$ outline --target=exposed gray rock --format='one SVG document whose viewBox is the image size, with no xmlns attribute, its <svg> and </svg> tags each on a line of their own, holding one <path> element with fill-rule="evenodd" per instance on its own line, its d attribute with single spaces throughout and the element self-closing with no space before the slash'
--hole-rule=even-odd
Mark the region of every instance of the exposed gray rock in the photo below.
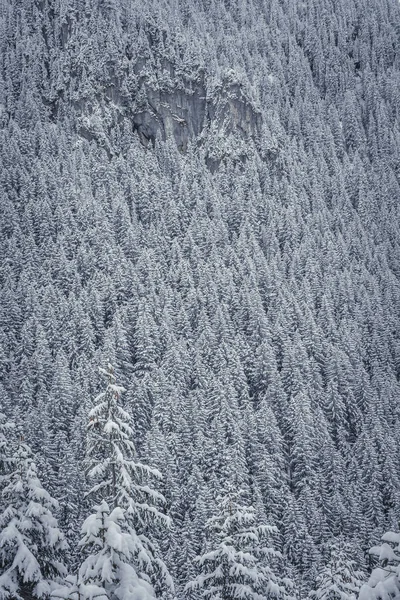
<svg viewBox="0 0 400 600">
<path fill-rule="evenodd" d="M 162 71 L 154 79 L 151 69 L 143 62 L 137 63 L 133 69 L 131 90 L 123 89 L 121 81 L 116 76 L 111 78 L 106 88 L 96 97 L 75 104 L 79 114 L 80 134 L 88 140 L 96 139 L 112 155 L 112 149 L 107 147 L 107 128 L 123 119 L 127 119 L 131 122 L 132 130 L 137 132 L 143 145 L 154 144 L 157 138 L 165 139 L 172 137 L 175 141 L 179 150 L 185 154 L 190 139 L 206 145 L 208 149 L 207 163 L 213 171 L 226 154 L 228 148 L 233 150 L 237 158 L 242 160 L 246 154 L 243 149 L 250 140 L 257 142 L 261 132 L 261 116 L 247 96 L 243 85 L 237 82 L 231 74 L 210 91 L 205 72 L 198 69 L 196 77 L 189 80 L 175 73 L 173 66 L 165 60 Z"/>
<path fill-rule="evenodd" d="M 183 88 L 177 88 L 170 90 L 154 89 L 149 86 L 145 86 L 146 105 L 141 109 L 132 111 L 131 117 L 134 129 L 138 131 L 142 141 L 146 144 L 149 140 L 154 141 L 159 134 L 164 139 L 171 136 L 175 139 L 178 147 L 182 152 L 186 151 L 189 138 L 195 138 L 199 136 L 205 126 L 207 111 L 206 91 L 203 78 L 199 82 L 191 83 Z"/>
<path fill-rule="evenodd" d="M 233 135 L 245 140 L 258 139 L 261 129 L 261 115 L 246 97 L 243 88 L 237 83 L 223 83 L 211 96 L 208 92 L 204 73 L 194 82 L 185 82 L 184 86 L 167 89 L 155 89 L 145 83 L 140 91 L 144 91 L 145 105 L 137 110 L 132 110 L 131 117 L 134 129 L 138 132 L 144 144 L 154 141 L 159 134 L 164 139 L 169 136 L 173 136 L 180 151 L 185 152 L 190 138 L 208 137 L 213 131 L 226 136 Z"/>
</svg>

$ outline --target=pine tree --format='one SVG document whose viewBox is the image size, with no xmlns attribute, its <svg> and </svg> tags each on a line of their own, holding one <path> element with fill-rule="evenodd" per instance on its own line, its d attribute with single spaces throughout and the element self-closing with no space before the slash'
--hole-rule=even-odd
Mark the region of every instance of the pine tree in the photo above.
<svg viewBox="0 0 400 600">
<path fill-rule="evenodd" d="M 289 596 L 288 589 L 292 586 L 288 580 L 283 581 L 274 572 L 281 555 L 270 545 L 269 540 L 277 531 L 275 527 L 256 523 L 255 508 L 241 504 L 242 491 L 235 491 L 229 483 L 224 493 L 218 497 L 218 513 L 207 521 L 206 528 L 209 538 L 206 551 L 195 559 L 199 573 L 193 581 L 189 582 L 186 588 L 193 591 L 200 590 L 203 598 L 219 598 L 223 600 L 239 599 L 243 600 L 264 599 L 272 597 L 284 598 Z"/>
<path fill-rule="evenodd" d="M 94 598 L 105 600 L 111 598 L 126 600 L 137 598 L 151 599 L 155 597 L 151 584 L 139 575 L 133 565 L 137 549 L 126 521 L 124 512 L 120 507 L 116 507 L 111 512 L 107 503 L 103 500 L 100 505 L 94 507 L 94 512 L 85 521 L 82 527 L 83 536 L 79 544 L 82 551 L 87 557 L 80 566 L 77 576 L 73 580 L 67 581 L 67 585 L 55 590 L 52 595 L 53 598 L 76 599 L 82 600 Z"/>
<path fill-rule="evenodd" d="M 0 598 L 14 600 L 47 598 L 54 587 L 67 573 L 62 561 L 67 545 L 52 513 L 58 509 L 57 503 L 42 486 L 38 477 L 30 448 L 21 441 L 12 458 L 12 469 L 3 478 L 2 503 L 5 507 L 0 516 Z"/>
<path fill-rule="evenodd" d="M 375 563 L 379 560 L 379 564 L 373 569 L 369 579 L 361 588 L 359 596 L 359 600 L 385 600 L 389 599 L 398 600 L 400 597 L 400 533 L 391 531 L 387 531 L 381 538 L 383 543 L 373 547 L 368 551 L 371 558 Z"/>
<path fill-rule="evenodd" d="M 119 406 L 118 401 L 124 389 L 116 384 L 116 379 L 112 368 L 109 364 L 107 368 L 99 370 L 107 379 L 106 389 L 97 396 L 94 407 L 89 412 L 86 459 L 87 477 L 92 486 L 87 496 L 95 499 L 99 502 L 96 514 L 102 511 L 104 522 L 111 523 L 113 518 L 118 515 L 116 522 L 121 531 L 122 539 L 129 540 L 128 548 L 126 556 L 135 571 L 138 580 L 151 583 L 153 587 L 153 596 L 160 595 L 173 588 L 172 580 L 163 561 L 160 557 L 156 539 L 151 539 L 151 529 L 156 525 L 161 528 L 169 526 L 169 519 L 158 509 L 164 502 L 164 496 L 150 487 L 148 479 L 162 479 L 159 471 L 137 461 L 131 419 L 128 413 Z M 130 576 L 124 567 L 119 570 L 121 577 Z M 92 516 L 89 520 L 89 524 L 96 518 Z M 125 586 L 122 579 L 118 586 Z M 83 582 L 88 582 L 82 574 Z M 103 548 L 101 552 L 109 552 Z"/>
<path fill-rule="evenodd" d="M 310 593 L 309 597 L 315 600 L 356 600 L 362 583 L 363 573 L 357 570 L 355 561 L 351 559 L 351 546 L 335 541 L 329 544 L 328 549 L 329 555 L 328 562 L 318 574 L 316 578 L 316 589 Z"/>
<path fill-rule="evenodd" d="M 13 428 L 14 424 L 7 420 L 6 416 L 2 413 L 0 413 L 0 478 L 4 477 L 4 476 L 9 470 L 10 464 L 12 461 L 10 453 L 10 447 L 11 445 L 9 437 L 10 432 Z M 0 485 L 4 482 L 0 479 Z"/>
</svg>

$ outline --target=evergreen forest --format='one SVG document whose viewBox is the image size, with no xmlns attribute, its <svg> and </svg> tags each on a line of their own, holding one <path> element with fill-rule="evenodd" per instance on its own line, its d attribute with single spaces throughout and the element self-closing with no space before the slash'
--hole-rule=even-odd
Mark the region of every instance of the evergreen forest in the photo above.
<svg viewBox="0 0 400 600">
<path fill-rule="evenodd" d="M 0 600 L 400 600 L 400 3 L 393 0 L 0 0 Z"/>
</svg>

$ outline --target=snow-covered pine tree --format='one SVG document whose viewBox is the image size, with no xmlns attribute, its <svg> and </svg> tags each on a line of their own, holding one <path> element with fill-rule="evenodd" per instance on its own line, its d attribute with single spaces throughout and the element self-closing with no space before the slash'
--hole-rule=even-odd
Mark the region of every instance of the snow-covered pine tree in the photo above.
<svg viewBox="0 0 400 600">
<path fill-rule="evenodd" d="M 327 563 L 324 567 L 318 574 L 316 578 L 316 588 L 308 596 L 313 600 L 355 600 L 358 596 L 362 583 L 363 573 L 356 569 L 355 561 L 351 559 L 351 548 L 349 544 L 332 541 L 328 547 L 329 557 Z"/>
<path fill-rule="evenodd" d="M 63 563 L 63 555 L 67 545 L 52 512 L 57 509 L 57 503 L 42 486 L 37 474 L 31 451 L 28 445 L 20 441 L 12 458 L 10 472 L 3 476 L 2 504 L 4 508 L 0 516 L 0 600 L 28 600 L 48 598 L 52 590 L 67 573 Z"/>
<path fill-rule="evenodd" d="M 80 542 L 81 549 L 87 556 L 80 568 L 76 577 L 66 581 L 67 585 L 54 591 L 52 598 L 75 600 L 107 600 L 112 597 L 121 600 L 130 600 L 138 598 L 145 600 L 154 599 L 154 590 L 150 583 L 143 578 L 139 576 L 133 564 L 136 550 L 135 541 L 126 522 L 124 511 L 119 507 L 114 508 L 111 512 L 107 502 L 103 500 L 100 505 L 94 507 L 94 512 L 85 521 L 82 528 L 83 537 Z"/>
<path fill-rule="evenodd" d="M 275 574 L 275 569 L 281 558 L 281 554 L 271 546 L 271 537 L 277 532 L 276 527 L 257 523 L 254 507 L 241 504 L 242 490 L 236 491 L 229 482 L 222 495 L 218 497 L 218 513 L 207 521 L 206 528 L 209 538 L 206 546 L 206 551 L 195 559 L 199 572 L 195 579 L 187 584 L 186 590 L 200 591 L 203 598 L 225 600 L 260 600 L 270 598 L 287 598 L 291 596 L 292 583 L 287 579 L 283 579 Z"/>
<path fill-rule="evenodd" d="M 359 600 L 400 600 L 400 532 L 388 531 L 382 537 L 382 544 L 373 547 L 369 550 L 369 554 L 372 560 L 378 560 L 379 564 L 373 569 L 368 581 L 361 588 L 359 596 Z"/>
<path fill-rule="evenodd" d="M 9 432 L 14 428 L 14 424 L 7 420 L 6 416 L 2 413 L 0 413 L 0 477 L 4 476 L 8 471 L 11 465 L 12 461 L 10 451 L 10 442 L 8 436 Z M 2 486 L 2 481 L 0 478 L 0 490 Z M 2 503 L 0 498 L 0 508 L 2 507 Z"/>
<path fill-rule="evenodd" d="M 94 406 L 89 413 L 86 460 L 87 477 L 92 486 L 87 496 L 96 500 L 95 513 L 86 520 L 83 531 L 84 537 L 81 543 L 83 550 L 89 549 L 90 544 L 100 549 L 96 550 L 98 555 L 107 556 L 111 564 L 116 550 L 113 546 L 117 532 L 121 543 L 118 574 L 108 575 L 106 569 L 99 580 L 92 568 L 84 568 L 85 560 L 80 571 L 80 577 L 83 583 L 94 583 L 99 586 L 112 585 L 113 593 L 127 599 L 128 589 L 130 594 L 135 595 L 133 580 L 137 581 L 147 589 L 147 593 L 156 597 L 169 593 L 173 588 L 172 580 L 162 559 L 156 541 L 150 538 L 152 526 L 161 528 L 169 525 L 169 518 L 161 512 L 160 508 L 165 498 L 148 484 L 148 479 L 162 479 L 159 471 L 137 461 L 130 415 L 118 403 L 119 398 L 124 389 L 116 384 L 116 380 L 112 366 L 108 365 L 107 369 L 99 369 L 107 379 L 106 389 L 97 396 Z M 95 524 L 101 522 L 105 533 L 94 537 L 89 533 Z M 132 568 L 136 574 L 134 578 L 131 572 Z"/>
<path fill-rule="evenodd" d="M 69 575 L 65 580 L 65 585 L 54 590 L 51 595 L 51 599 L 58 600 L 109 600 L 106 590 L 104 588 L 91 584 L 86 584 L 79 580 L 78 576 L 73 576 Z"/>
</svg>

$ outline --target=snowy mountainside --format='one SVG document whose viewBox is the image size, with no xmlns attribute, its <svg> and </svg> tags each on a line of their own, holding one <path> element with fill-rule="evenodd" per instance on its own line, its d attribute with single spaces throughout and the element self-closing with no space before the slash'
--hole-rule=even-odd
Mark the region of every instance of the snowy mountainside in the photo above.
<svg viewBox="0 0 400 600">
<path fill-rule="evenodd" d="M 366 570 L 365 552 L 388 529 L 396 529 L 400 518 L 400 280 L 400 149 L 399 4 L 393 0 L 309 0 L 145 0 L 4 0 L 0 8 L 0 407 L 33 449 L 42 483 L 59 502 L 58 524 L 70 542 L 69 564 L 75 564 L 80 527 L 86 515 L 84 460 L 87 416 L 100 387 L 98 365 L 113 364 L 124 392 L 121 401 L 132 418 L 138 455 L 163 473 L 161 488 L 173 526 L 158 542 L 180 598 L 197 598 L 200 593 L 186 584 L 197 577 L 195 558 L 208 546 L 206 523 L 215 518 L 219 496 L 228 482 L 244 490 L 244 502 L 255 507 L 257 518 L 277 527 L 276 546 L 283 556 L 282 577 L 291 577 L 305 598 L 327 564 L 327 547 L 342 540 L 357 572 Z"/>
</svg>

